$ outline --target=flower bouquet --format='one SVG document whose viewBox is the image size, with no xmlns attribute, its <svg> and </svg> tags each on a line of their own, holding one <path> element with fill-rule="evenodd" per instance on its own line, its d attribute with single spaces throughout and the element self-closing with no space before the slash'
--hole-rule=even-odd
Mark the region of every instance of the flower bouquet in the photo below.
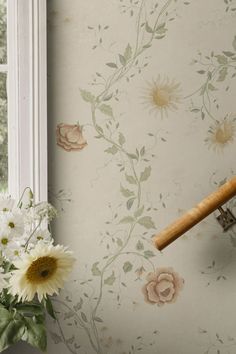
<svg viewBox="0 0 236 354">
<path fill-rule="evenodd" d="M 22 340 L 39 349 L 45 352 L 47 345 L 47 337 L 45 320 L 47 313 L 55 319 L 55 315 L 52 302 L 52 295 L 57 294 L 59 290 L 63 287 L 65 281 L 72 269 L 74 259 L 71 252 L 61 245 L 54 245 L 50 229 L 50 223 L 56 215 L 56 210 L 49 204 L 45 202 L 35 203 L 31 190 L 27 187 L 18 202 L 17 202 L 9 196 L 4 194 L 0 194 L 0 352 L 19 341 Z"/>
</svg>

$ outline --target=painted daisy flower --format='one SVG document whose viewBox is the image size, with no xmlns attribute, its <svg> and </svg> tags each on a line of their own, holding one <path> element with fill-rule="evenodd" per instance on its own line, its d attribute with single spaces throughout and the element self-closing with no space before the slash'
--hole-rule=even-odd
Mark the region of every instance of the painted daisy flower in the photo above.
<svg viewBox="0 0 236 354">
<path fill-rule="evenodd" d="M 11 212 L 3 212 L 1 216 L 1 222 L 0 220 L 1 225 L 0 225 L 2 229 L 8 231 L 14 237 L 20 237 L 24 232 L 24 219 L 23 214 Z"/>
<path fill-rule="evenodd" d="M 159 74 L 156 80 L 154 80 L 148 84 L 148 86 L 143 97 L 145 106 L 148 108 L 150 113 L 161 114 L 161 117 L 168 116 L 168 111 L 175 111 L 179 108 L 177 106 L 181 99 L 181 95 L 180 84 L 176 82 L 173 79 L 171 80 L 167 77 L 162 80 Z"/>
<path fill-rule="evenodd" d="M 210 127 L 208 131 L 208 136 L 205 140 L 210 149 L 211 147 L 216 151 L 222 151 L 225 147 L 234 142 L 236 133 L 236 116 L 228 115 L 221 121 L 217 121 L 212 125 Z"/>
<path fill-rule="evenodd" d="M 28 253 L 22 254 L 21 259 L 15 262 L 14 264 L 17 270 L 13 271 L 9 281 L 10 285 L 9 290 L 13 296 L 18 295 L 21 300 L 31 301 L 37 294 L 39 301 L 40 301 L 48 295 L 58 294 L 59 290 L 63 287 L 64 283 L 72 269 L 75 259 L 72 257 L 72 253 L 64 247 L 60 245 L 53 246 L 52 243 L 47 244 L 40 242 Z"/>
</svg>

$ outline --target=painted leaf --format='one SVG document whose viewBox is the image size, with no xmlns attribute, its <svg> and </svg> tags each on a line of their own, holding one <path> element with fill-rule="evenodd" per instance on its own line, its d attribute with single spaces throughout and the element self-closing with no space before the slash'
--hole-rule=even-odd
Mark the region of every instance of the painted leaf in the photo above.
<svg viewBox="0 0 236 354">
<path fill-rule="evenodd" d="M 126 204 L 127 205 L 127 209 L 130 210 L 131 209 L 136 198 L 132 198 L 128 200 Z"/>
<path fill-rule="evenodd" d="M 154 255 L 153 251 L 149 250 L 145 251 L 144 252 L 144 256 L 147 258 L 155 257 L 155 253 Z"/>
<path fill-rule="evenodd" d="M 220 71 L 219 73 L 219 77 L 218 77 L 217 81 L 221 82 L 225 80 L 226 77 L 228 72 L 227 67 L 223 67 Z"/>
<path fill-rule="evenodd" d="M 140 151 L 140 155 L 143 156 L 144 156 L 145 152 L 145 147 L 144 145 Z"/>
<path fill-rule="evenodd" d="M 125 174 L 126 179 L 129 183 L 134 185 L 137 184 L 137 183 L 134 177 L 130 175 Z"/>
<path fill-rule="evenodd" d="M 235 53 L 234 53 L 230 51 L 223 51 L 224 55 L 226 55 L 228 57 L 234 56 Z"/>
<path fill-rule="evenodd" d="M 146 22 L 145 27 L 146 31 L 149 33 L 153 33 L 153 29 L 149 26 L 148 22 Z"/>
<path fill-rule="evenodd" d="M 118 68 L 117 64 L 110 62 L 106 64 L 108 67 L 113 68 Z"/>
<path fill-rule="evenodd" d="M 155 225 L 151 217 L 150 216 L 147 216 L 140 218 L 138 221 L 139 224 L 143 226 L 147 229 L 155 229 Z"/>
<path fill-rule="evenodd" d="M 125 50 L 124 57 L 126 61 L 127 62 L 132 56 L 132 49 L 130 45 L 131 44 L 128 44 Z"/>
<path fill-rule="evenodd" d="M 95 317 L 94 320 L 95 321 L 101 323 L 104 321 L 99 317 Z"/>
<path fill-rule="evenodd" d="M 125 189 L 121 184 L 120 186 L 120 190 L 123 196 L 129 198 L 129 197 L 133 197 L 134 196 L 134 192 L 129 190 L 130 189 Z"/>
<path fill-rule="evenodd" d="M 50 331 L 51 339 L 53 340 L 54 344 L 58 344 L 63 342 L 62 337 L 57 334 L 57 333 Z"/>
<path fill-rule="evenodd" d="M 142 207 L 137 210 L 136 211 L 134 214 L 134 215 L 137 219 L 139 217 L 143 214 L 144 208 L 144 206 Z"/>
<path fill-rule="evenodd" d="M 222 65 L 227 64 L 228 60 L 227 59 L 224 55 L 217 55 L 216 57 L 219 64 L 224 64 Z"/>
<path fill-rule="evenodd" d="M 125 218 L 121 219 L 119 223 L 125 224 L 134 222 L 136 220 L 132 217 L 130 216 L 126 216 L 128 217 L 123 217 Z"/>
<path fill-rule="evenodd" d="M 136 249 L 139 251 L 144 250 L 144 246 L 142 242 L 139 240 L 136 245 Z"/>
<path fill-rule="evenodd" d="M 126 65 L 126 60 L 124 56 L 120 54 L 119 55 L 119 59 L 121 64 L 124 66 Z"/>
<path fill-rule="evenodd" d="M 81 96 L 85 102 L 89 102 L 92 103 L 95 99 L 94 95 L 88 91 L 82 89 L 80 90 Z"/>
<path fill-rule="evenodd" d="M 106 104 L 101 104 L 103 105 L 99 106 L 99 109 L 102 113 L 111 117 L 113 117 L 113 111 L 111 106 Z"/>
<path fill-rule="evenodd" d="M 147 167 L 146 167 L 144 171 L 141 173 L 140 180 L 142 182 L 146 181 L 150 176 L 151 174 L 151 166 Z"/>
<path fill-rule="evenodd" d="M 127 153 L 128 157 L 132 158 L 130 159 L 134 159 L 138 160 L 138 156 L 134 154 L 130 153 L 132 154 L 128 153 L 128 155 Z"/>
<path fill-rule="evenodd" d="M 101 272 L 98 267 L 99 262 L 95 262 L 93 265 L 91 270 L 93 275 L 96 276 L 100 276 L 101 274 Z"/>
<path fill-rule="evenodd" d="M 80 297 L 80 301 L 75 305 L 73 307 L 76 312 L 80 310 L 82 307 L 83 303 L 83 299 L 81 298 Z"/>
<path fill-rule="evenodd" d="M 81 312 L 81 316 L 84 322 L 87 322 L 87 318 L 84 312 Z"/>
<path fill-rule="evenodd" d="M 115 275 L 114 270 L 111 275 L 106 279 L 104 280 L 104 284 L 111 286 L 114 284 L 116 277 L 115 279 Z"/>
<path fill-rule="evenodd" d="M 236 36 L 234 36 L 234 39 L 232 45 L 235 51 L 236 51 Z"/>
<path fill-rule="evenodd" d="M 110 147 L 104 151 L 111 154 L 114 155 L 118 152 L 118 148 L 114 145 L 111 147 Z"/>
<path fill-rule="evenodd" d="M 133 265 L 128 261 L 124 263 L 123 268 L 124 272 L 126 273 L 131 271 L 133 267 Z"/>
<path fill-rule="evenodd" d="M 200 70 L 196 72 L 200 74 L 205 74 L 206 71 L 204 70 Z"/>
<path fill-rule="evenodd" d="M 123 245 L 123 241 L 119 238 L 117 238 L 117 245 L 120 247 L 124 246 Z"/>
<path fill-rule="evenodd" d="M 121 145 L 125 145 L 123 144 L 127 141 L 126 140 L 123 134 L 121 133 L 119 133 L 119 144 Z"/>
<path fill-rule="evenodd" d="M 217 91 L 217 89 L 218 88 L 214 87 L 214 84 L 213 86 L 210 82 L 208 85 L 208 89 L 212 91 Z"/>
</svg>

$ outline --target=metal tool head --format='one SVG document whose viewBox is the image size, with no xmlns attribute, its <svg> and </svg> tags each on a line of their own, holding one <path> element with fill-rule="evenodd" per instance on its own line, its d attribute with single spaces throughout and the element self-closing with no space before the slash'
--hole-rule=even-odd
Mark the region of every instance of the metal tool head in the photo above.
<svg viewBox="0 0 236 354">
<path fill-rule="evenodd" d="M 222 207 L 219 208 L 220 214 L 217 218 L 218 221 L 222 227 L 224 231 L 226 231 L 234 225 L 236 224 L 236 219 L 232 212 L 227 208 L 225 211 Z"/>
</svg>

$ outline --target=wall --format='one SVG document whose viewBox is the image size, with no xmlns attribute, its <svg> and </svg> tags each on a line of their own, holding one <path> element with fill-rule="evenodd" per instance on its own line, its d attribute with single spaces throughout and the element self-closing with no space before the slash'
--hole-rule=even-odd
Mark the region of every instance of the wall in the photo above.
<svg viewBox="0 0 236 354">
<path fill-rule="evenodd" d="M 235 260 L 236 228 L 223 233 L 213 214 L 160 254 L 153 246 L 151 237 L 235 173 L 236 121 L 235 93 L 236 87 L 236 0 L 98 0 L 49 0 L 48 7 L 49 154 L 50 200 L 58 209 L 60 214 L 54 225 L 54 233 L 58 242 L 68 244 L 75 252 L 77 263 L 72 277 L 65 290 L 55 304 L 58 314 L 58 323 L 49 323 L 50 333 L 49 353 L 108 354 L 191 354 L 236 353 L 236 318 L 234 312 L 236 301 L 236 264 Z M 228 206 L 234 210 L 234 199 Z"/>
</svg>

